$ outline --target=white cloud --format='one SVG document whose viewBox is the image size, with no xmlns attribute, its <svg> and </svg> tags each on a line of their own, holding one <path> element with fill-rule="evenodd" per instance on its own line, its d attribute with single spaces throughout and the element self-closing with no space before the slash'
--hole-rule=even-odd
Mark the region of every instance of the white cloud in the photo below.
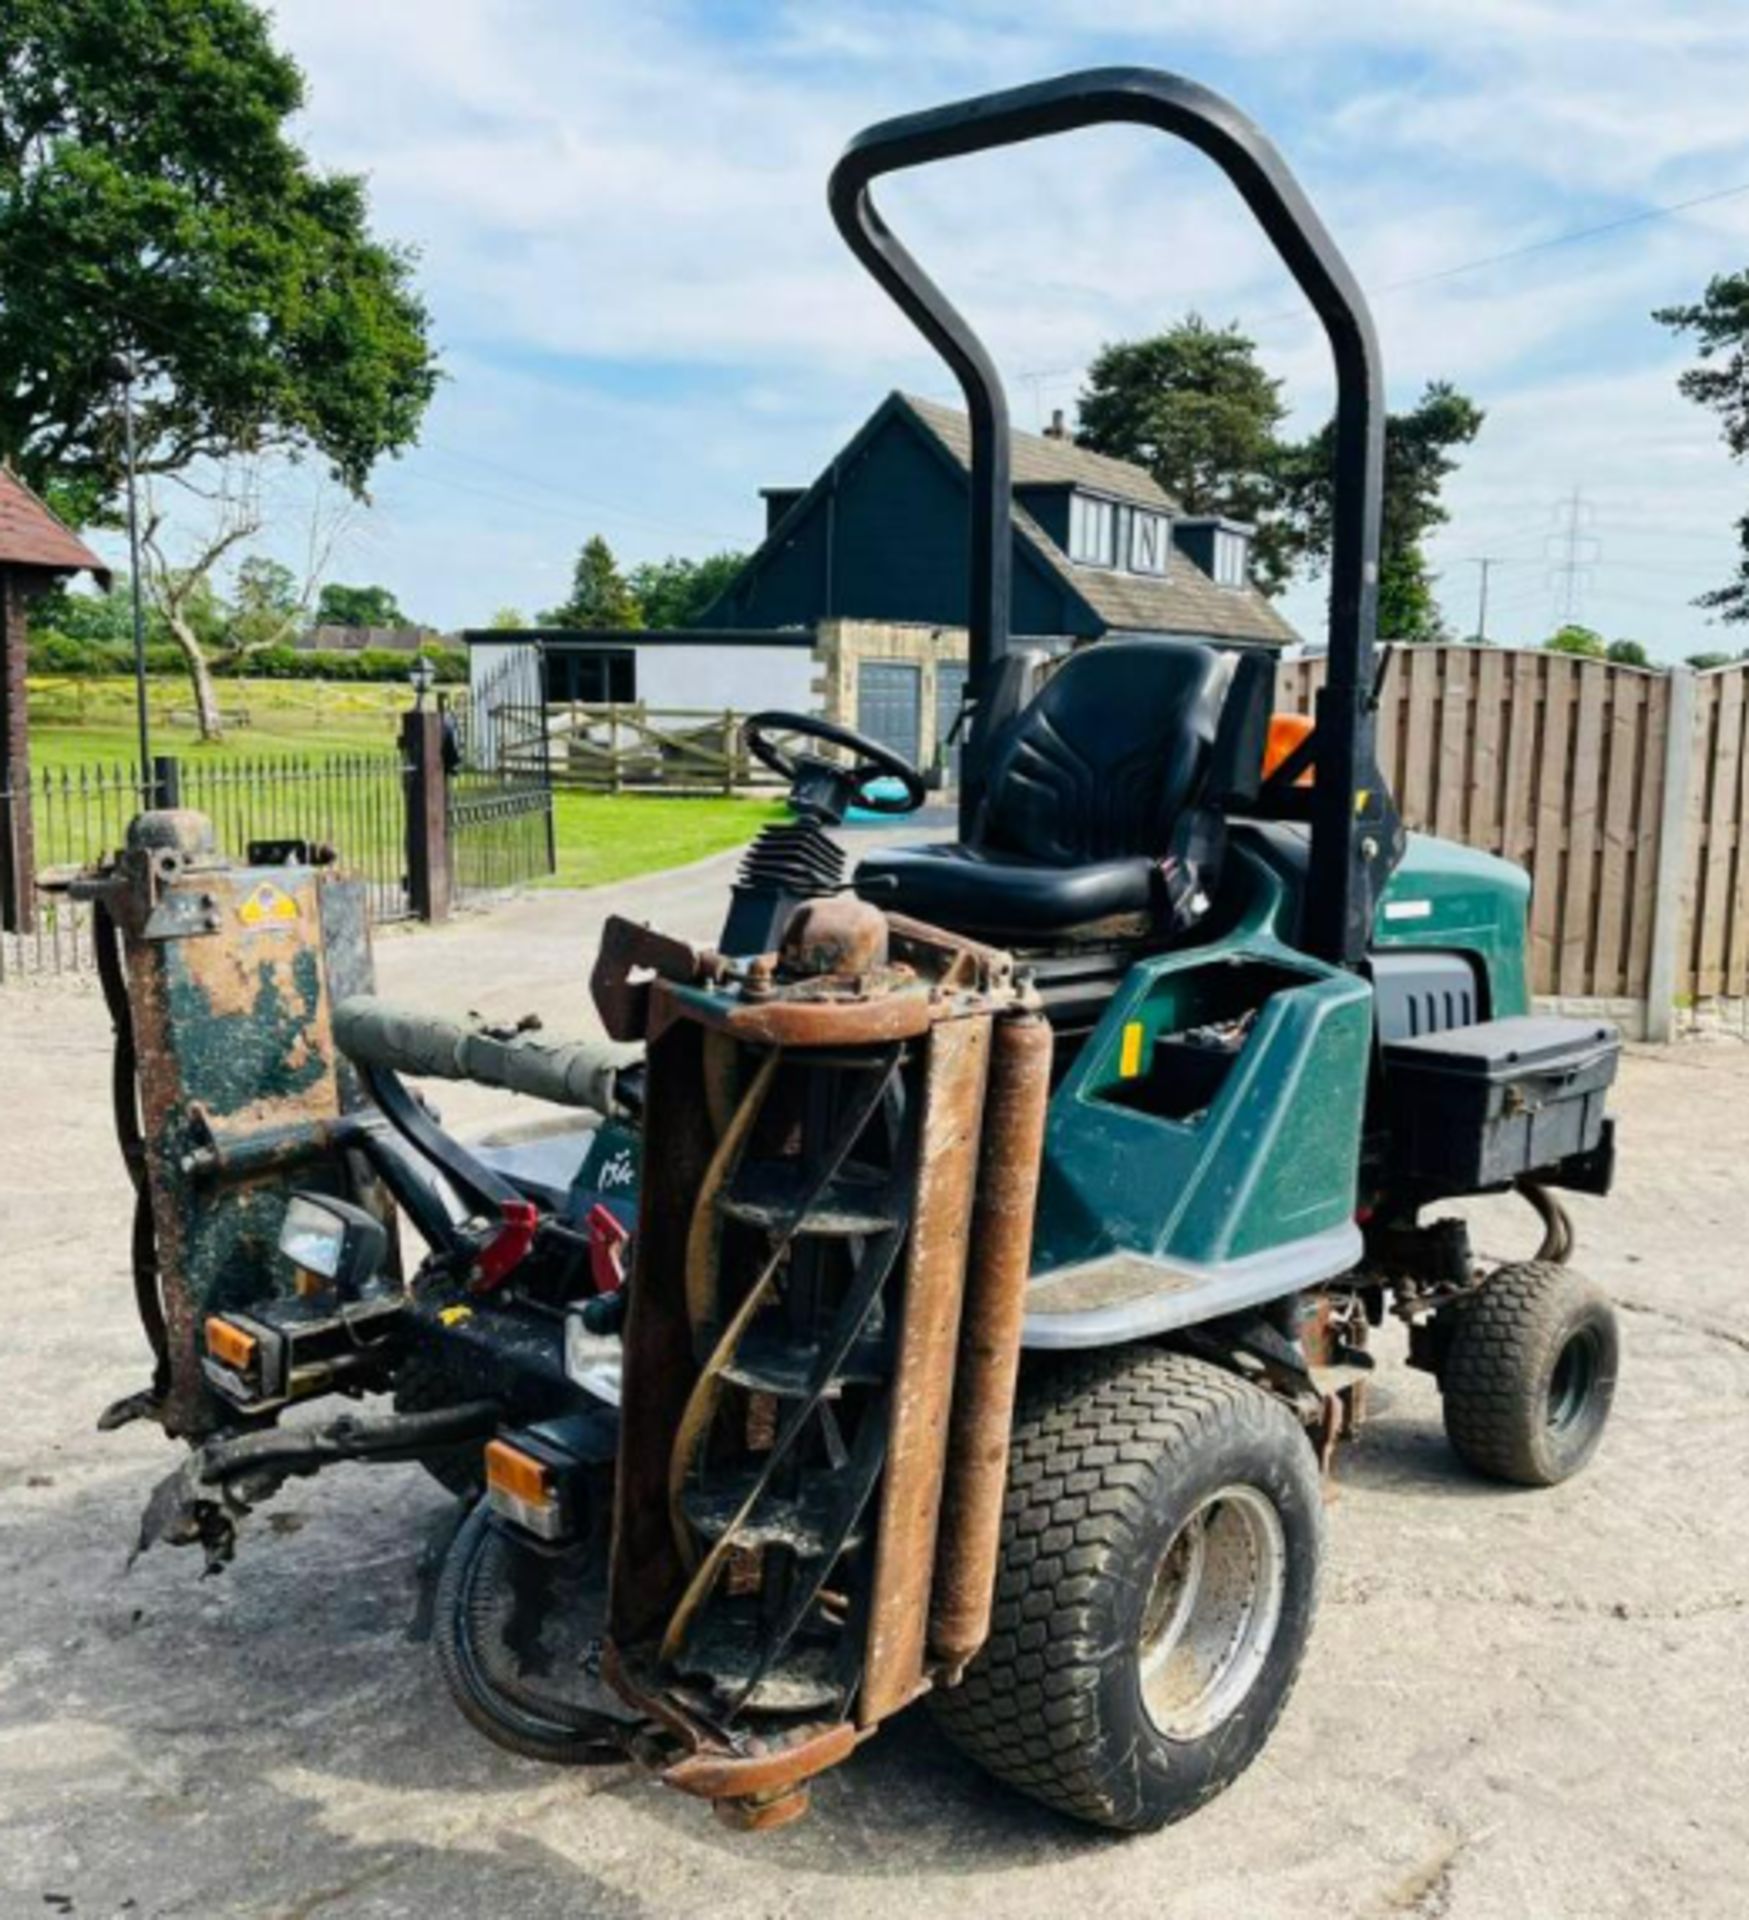
<svg viewBox="0 0 1749 1920">
<path fill-rule="evenodd" d="M 1749 177 L 1749 46 L 1738 0 L 1544 0 L 1265 0 L 1223 11 L 1173 0 L 1062 0 L 1047 13 L 999 0 L 794 0 L 742 28 L 740 9 L 523 0 L 281 0 L 280 31 L 311 74 L 307 142 L 325 163 L 366 170 L 381 230 L 417 242 L 451 376 L 422 451 L 384 475 L 365 557 L 422 612 L 456 622 L 551 593 L 540 577 L 596 524 L 633 557 L 756 533 L 758 484 L 807 478 L 888 386 L 947 387 L 943 372 L 840 247 L 824 209 L 824 177 L 849 133 L 882 115 L 1083 63 L 1171 61 L 1224 87 L 1268 122 L 1368 285 L 1387 285 Z M 1673 394 L 1672 342 L 1646 316 L 1749 255 L 1749 195 L 1623 234 L 1381 298 L 1377 314 L 1398 401 L 1435 376 L 1458 378 L 1489 407 L 1490 421 L 1451 495 L 1457 518 L 1440 551 L 1454 599 L 1469 593 L 1454 562 L 1497 523 L 1534 551 L 1551 504 L 1578 479 L 1641 529 L 1621 551 L 1669 573 L 1594 577 L 1587 606 L 1679 651 L 1706 639 L 1686 599 L 1726 573 L 1745 480 L 1724 462 L 1708 419 Z M 1074 373 L 1101 341 L 1155 327 L 1194 305 L 1212 317 L 1264 320 L 1296 304 L 1291 286 L 1206 163 L 1130 129 L 957 165 L 883 190 L 883 206 L 986 332 L 1009 376 L 1018 421 L 1073 397 Z M 1308 423 L 1328 405 L 1328 375 L 1315 326 L 1262 325 L 1258 338 Z M 1658 603 L 1627 620 L 1628 591 Z"/>
</svg>

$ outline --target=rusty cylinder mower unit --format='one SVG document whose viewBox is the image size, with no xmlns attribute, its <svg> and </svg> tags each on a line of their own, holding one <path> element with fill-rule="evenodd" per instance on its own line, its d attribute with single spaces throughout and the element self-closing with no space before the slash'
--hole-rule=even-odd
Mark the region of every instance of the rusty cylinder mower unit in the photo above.
<svg viewBox="0 0 1749 1920">
<path fill-rule="evenodd" d="M 330 1009 L 341 998 L 371 987 L 371 962 L 363 886 L 315 863 L 303 842 L 255 846 L 241 866 L 217 852 L 211 823 L 197 812 L 164 810 L 138 815 L 117 858 L 75 888 L 96 905 L 99 966 L 118 1041 L 115 1086 L 117 1127 L 137 1196 L 133 1245 L 136 1291 L 155 1362 L 153 1386 L 108 1416 L 150 1415 L 174 1435 L 197 1441 L 223 1422 L 225 1410 L 205 1379 L 204 1329 L 209 1313 L 247 1309 L 293 1290 L 293 1276 L 276 1248 L 282 1217 L 294 1188 L 324 1189 L 360 1200 L 387 1217 L 387 1198 L 345 1143 L 350 1117 L 365 1104 L 356 1076 L 334 1045 Z"/>
<path fill-rule="evenodd" d="M 616 1688 L 663 1729 L 649 1756 L 671 1785 L 709 1797 L 737 1825 L 772 1826 L 804 1810 L 807 1781 L 938 1680 L 956 1678 L 987 1632 L 1049 1068 L 1049 1032 L 1005 955 L 846 901 L 798 913 L 777 961 L 717 988 L 658 980 L 651 991 L 642 1224 L 627 1327 L 606 1666 Z"/>
</svg>

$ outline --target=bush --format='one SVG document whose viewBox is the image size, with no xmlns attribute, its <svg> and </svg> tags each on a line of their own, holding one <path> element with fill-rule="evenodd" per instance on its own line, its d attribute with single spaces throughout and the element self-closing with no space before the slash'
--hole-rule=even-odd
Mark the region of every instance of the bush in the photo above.
<svg viewBox="0 0 1749 1920">
<path fill-rule="evenodd" d="M 335 681 L 406 683 L 414 655 L 394 649 L 365 649 L 357 651 L 301 651 L 284 645 L 257 650 L 226 663 L 219 671 L 228 676 L 267 679 L 317 679 Z M 467 679 L 466 651 L 452 648 L 427 647 L 424 651 L 435 670 L 439 685 L 464 684 Z"/>
<path fill-rule="evenodd" d="M 215 676 L 224 678 L 406 683 L 413 656 L 397 650 L 305 651 L 277 645 L 212 664 Z M 50 630 L 29 634 L 28 669 L 36 674 L 126 676 L 134 671 L 131 644 L 123 646 Z M 445 686 L 467 683 L 467 655 L 462 649 L 431 646 L 423 650 L 435 669 L 437 682 Z M 147 671 L 154 676 L 174 676 L 186 673 L 184 658 L 174 644 L 152 643 L 146 649 Z"/>
<path fill-rule="evenodd" d="M 86 675 L 103 676 L 132 675 L 134 663 L 131 644 L 115 645 L 48 631 L 29 635 L 27 650 L 27 664 L 29 672 L 48 675 Z M 180 652 L 173 644 L 149 643 L 146 649 L 147 672 L 153 675 L 182 673 L 186 669 Z"/>
</svg>

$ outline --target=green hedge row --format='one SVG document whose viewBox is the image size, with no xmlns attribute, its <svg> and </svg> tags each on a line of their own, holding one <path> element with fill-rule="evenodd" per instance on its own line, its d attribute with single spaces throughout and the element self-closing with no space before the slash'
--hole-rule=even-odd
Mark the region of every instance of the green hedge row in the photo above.
<svg viewBox="0 0 1749 1920">
<path fill-rule="evenodd" d="M 382 682 L 406 683 L 413 656 L 397 650 L 303 651 L 284 646 L 263 649 L 235 659 L 213 664 L 215 676 L 230 678 Z M 131 650 L 47 632 L 29 636 L 28 663 L 31 672 L 52 675 L 128 675 L 134 667 Z M 429 647 L 425 651 L 441 685 L 465 684 L 468 678 L 467 655 L 462 649 Z M 181 653 L 173 646 L 160 643 L 147 645 L 146 663 L 149 674 L 172 676 L 186 671 Z"/>
</svg>

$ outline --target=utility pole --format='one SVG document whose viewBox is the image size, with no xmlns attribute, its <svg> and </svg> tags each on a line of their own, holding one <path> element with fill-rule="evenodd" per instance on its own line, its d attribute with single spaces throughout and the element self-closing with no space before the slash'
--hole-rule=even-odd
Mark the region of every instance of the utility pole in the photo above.
<svg viewBox="0 0 1749 1920">
<path fill-rule="evenodd" d="M 1479 556 L 1472 561 L 1479 569 L 1479 596 L 1475 635 L 1477 643 L 1485 643 L 1487 638 L 1487 619 L 1490 571 L 1494 566 L 1505 563 L 1499 556 Z"/>
<path fill-rule="evenodd" d="M 1561 625 L 1574 624 L 1579 608 L 1579 592 L 1583 576 L 1595 562 L 1599 542 L 1585 531 L 1587 507 L 1579 487 L 1575 486 L 1562 507 L 1564 523 L 1551 538 L 1560 544 L 1561 558 L 1555 562 L 1555 571 L 1561 578 Z"/>
<path fill-rule="evenodd" d="M 137 490 L 137 457 L 133 404 L 134 369 L 128 357 L 118 356 L 115 365 L 122 391 L 125 444 L 128 534 L 130 553 L 132 618 L 140 783 L 143 808 L 157 804 L 150 751 L 148 702 Z"/>
</svg>

